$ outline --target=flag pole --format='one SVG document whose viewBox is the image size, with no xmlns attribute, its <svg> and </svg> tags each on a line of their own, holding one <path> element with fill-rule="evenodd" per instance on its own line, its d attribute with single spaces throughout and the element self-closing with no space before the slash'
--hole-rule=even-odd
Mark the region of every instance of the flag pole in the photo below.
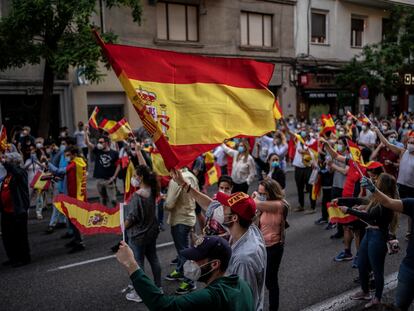
<svg viewBox="0 0 414 311">
<path fill-rule="evenodd" d="M 124 218 L 124 203 L 120 203 L 120 225 L 122 233 L 122 239 L 125 243 L 125 227 L 124 223 L 125 225 Z"/>
</svg>

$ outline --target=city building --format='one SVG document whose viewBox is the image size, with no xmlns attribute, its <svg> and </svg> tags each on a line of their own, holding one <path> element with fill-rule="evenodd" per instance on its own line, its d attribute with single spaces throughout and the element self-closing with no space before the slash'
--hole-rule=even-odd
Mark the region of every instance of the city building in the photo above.
<svg viewBox="0 0 414 311">
<path fill-rule="evenodd" d="M 319 117 L 321 113 L 344 114 L 348 110 L 356 112 L 364 109 L 364 105 L 368 104 L 369 100 L 359 100 L 356 95 L 340 89 L 335 85 L 335 80 L 342 67 L 354 57 L 360 54 L 365 45 L 381 42 L 388 19 L 390 7 L 395 4 L 414 5 L 414 1 L 408 0 L 393 1 L 389 0 L 303 0 L 297 2 L 295 17 L 296 66 L 297 104 L 297 115 L 301 118 Z M 397 110 L 395 106 L 401 103 L 404 109 L 407 109 L 408 95 L 398 98 L 397 93 L 392 99 L 392 103 L 387 103 L 384 97 L 380 95 L 370 105 L 376 115 L 386 116 L 389 112 Z"/>
<path fill-rule="evenodd" d="M 133 22 L 129 9 L 123 8 L 115 8 L 108 10 L 102 5 L 102 1 L 97 1 L 98 14 L 94 18 L 94 23 L 104 31 L 111 31 L 118 35 L 118 42 L 124 44 L 212 56 L 235 57 L 243 57 L 276 64 L 269 88 L 277 95 L 286 115 L 296 114 L 296 89 L 292 81 L 295 60 L 294 19 L 296 0 L 249 1 L 245 0 L 184 0 L 164 1 L 146 0 L 142 2 L 143 8 L 142 22 L 139 26 Z M 141 126 L 138 117 L 128 100 L 118 80 L 112 71 L 108 71 L 102 66 L 103 71 L 106 75 L 104 81 L 98 84 L 91 84 L 83 78 L 81 68 L 72 68 L 67 76 L 57 80 L 55 90 L 56 110 L 54 115 L 60 126 L 65 125 L 72 129 L 80 121 L 86 121 L 94 107 L 98 106 L 104 116 L 114 119 L 120 119 L 123 115 L 128 119 L 133 127 Z M 17 112 L 22 110 L 19 105 L 31 106 L 35 113 L 41 91 L 42 77 L 42 65 L 0 73 L 0 98 L 1 118 L 4 123 L 17 124 L 30 124 L 35 130 L 38 125 L 33 117 Z M 9 113 L 20 114 L 18 119 Z M 55 133 L 58 125 L 53 123 Z M 6 3 L 6 0 L 0 0 L 0 3 Z M 7 14 L 7 9 L 2 13 Z"/>
</svg>

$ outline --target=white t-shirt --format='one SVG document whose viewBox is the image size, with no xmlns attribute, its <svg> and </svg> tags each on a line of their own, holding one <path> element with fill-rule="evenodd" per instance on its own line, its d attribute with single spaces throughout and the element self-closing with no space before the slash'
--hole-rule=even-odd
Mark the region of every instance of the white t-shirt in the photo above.
<svg viewBox="0 0 414 311">
<path fill-rule="evenodd" d="M 366 144 L 375 145 L 377 138 L 377 137 L 376 133 L 371 130 L 366 131 L 368 132 L 361 131 L 359 134 L 358 143 Z"/>
<path fill-rule="evenodd" d="M 304 168 L 306 167 L 303 162 L 303 155 L 298 151 L 308 150 L 308 147 L 305 145 L 298 141 L 296 145 L 296 149 L 294 159 L 292 163 L 293 166 L 296 167 L 300 168 Z M 305 142 L 308 145 L 312 145 L 315 141 L 312 137 L 311 139 Z"/>
</svg>

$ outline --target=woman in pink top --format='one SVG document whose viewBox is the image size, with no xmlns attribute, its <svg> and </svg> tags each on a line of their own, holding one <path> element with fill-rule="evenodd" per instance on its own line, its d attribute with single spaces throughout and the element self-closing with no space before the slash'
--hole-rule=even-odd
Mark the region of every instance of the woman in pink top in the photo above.
<svg viewBox="0 0 414 311">
<path fill-rule="evenodd" d="M 258 188 L 258 192 L 254 192 L 252 196 L 255 200 L 257 209 L 260 214 L 260 222 L 259 226 L 264 238 L 267 252 L 267 259 L 266 278 L 265 282 L 266 286 L 269 291 L 269 310 L 273 311 L 278 310 L 279 304 L 279 296 L 278 273 L 279 268 L 283 254 L 285 230 L 288 226 L 286 221 L 289 205 L 285 199 L 283 192 L 279 184 L 271 179 L 260 181 Z"/>
</svg>

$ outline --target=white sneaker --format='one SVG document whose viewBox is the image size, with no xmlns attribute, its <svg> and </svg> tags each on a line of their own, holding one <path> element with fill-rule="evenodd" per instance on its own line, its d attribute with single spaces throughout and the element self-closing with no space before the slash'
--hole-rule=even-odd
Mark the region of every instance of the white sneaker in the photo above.
<svg viewBox="0 0 414 311">
<path fill-rule="evenodd" d="M 126 299 L 130 301 L 133 301 L 138 303 L 142 302 L 142 300 L 136 292 L 137 291 L 133 290 L 132 291 L 126 294 Z"/>
<path fill-rule="evenodd" d="M 126 288 L 122 289 L 121 292 L 122 293 L 128 292 L 133 289 L 133 285 L 131 284 L 129 284 Z"/>
</svg>

